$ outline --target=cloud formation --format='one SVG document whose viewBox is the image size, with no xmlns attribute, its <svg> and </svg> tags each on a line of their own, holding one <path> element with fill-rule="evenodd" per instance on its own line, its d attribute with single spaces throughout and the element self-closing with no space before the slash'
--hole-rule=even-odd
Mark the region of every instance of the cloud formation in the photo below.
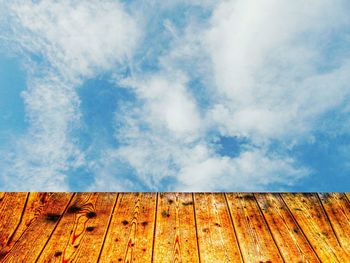
<svg viewBox="0 0 350 263">
<path fill-rule="evenodd" d="M 79 107 L 80 103 L 76 90 L 80 83 L 86 78 L 91 78 L 102 72 L 110 69 L 121 63 L 127 63 L 136 47 L 140 34 L 136 21 L 126 13 L 121 3 L 113 1 L 105 1 L 101 3 L 97 1 L 66 1 L 61 3 L 54 1 L 13 1 L 2 6 L 6 8 L 1 13 L 9 12 L 7 24 L 11 27 L 6 33 L 11 41 L 8 45 L 15 45 L 15 51 L 20 52 L 27 57 L 26 66 L 28 73 L 27 90 L 23 92 L 29 126 L 27 134 L 16 143 L 16 155 L 14 159 L 10 157 L 7 173 L 7 188 L 16 190 L 31 189 L 61 190 L 68 189 L 65 180 L 71 169 L 84 165 L 84 155 L 73 141 L 78 139 L 71 136 L 72 129 L 79 127 L 80 111 Z M 39 58 L 33 60 L 33 55 Z"/>
<path fill-rule="evenodd" d="M 350 51 L 347 47 L 349 43 L 349 3 L 343 0 L 299 1 L 264 0 L 258 3 L 250 0 L 214 1 L 158 1 L 122 3 L 118 1 L 72 1 L 61 2 L 49 1 L 4 3 L 7 30 L 4 36 L 7 49 L 23 57 L 28 73 L 27 89 L 23 93 L 29 128 L 16 144 L 14 152 L 7 152 L 5 184 L 10 189 L 69 189 L 68 181 L 74 179 L 75 170 L 82 168 L 93 175 L 89 190 L 158 190 L 207 191 L 276 190 L 285 189 L 316 172 L 298 157 L 296 150 L 305 144 L 316 144 L 318 134 L 340 136 L 348 131 L 349 101 Z M 92 144 L 81 148 L 82 104 L 78 91 L 88 79 L 106 78 L 109 92 L 127 90 L 131 95 L 117 101 L 112 123 L 105 124 L 113 127 L 109 132 L 114 144 Z M 219 144 L 222 137 L 228 138 L 240 147 Z M 335 122 L 332 113 L 336 113 L 342 121 Z M 220 151 L 220 147 L 225 147 L 225 153 Z"/>
<path fill-rule="evenodd" d="M 220 102 L 213 108 L 212 115 L 223 127 L 228 134 L 249 136 L 255 138 L 268 139 L 281 138 L 303 134 L 317 127 L 315 123 L 320 116 L 331 109 L 341 105 L 343 101 L 349 94 L 348 80 L 349 62 L 349 57 L 343 57 L 341 53 L 330 56 L 328 46 L 332 43 L 335 34 L 339 37 L 349 24 L 349 19 L 346 12 L 348 4 L 344 1 L 308 1 L 307 7 L 305 1 L 275 1 L 271 0 L 257 3 L 253 1 L 225 1 L 215 11 L 211 20 L 211 27 L 206 33 L 205 38 L 213 64 L 217 90 L 225 99 L 224 103 Z M 327 71 L 321 68 L 334 64 Z"/>
</svg>

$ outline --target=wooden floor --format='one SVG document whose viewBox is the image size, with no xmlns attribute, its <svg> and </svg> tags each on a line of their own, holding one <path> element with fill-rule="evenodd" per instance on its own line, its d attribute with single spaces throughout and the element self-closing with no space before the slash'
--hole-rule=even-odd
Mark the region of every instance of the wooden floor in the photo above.
<svg viewBox="0 0 350 263">
<path fill-rule="evenodd" d="M 162 262 L 329 262 L 350 262 L 350 193 L 293 194 L 247 193 L 118 193 L 0 193 L 0 262 Z"/>
</svg>

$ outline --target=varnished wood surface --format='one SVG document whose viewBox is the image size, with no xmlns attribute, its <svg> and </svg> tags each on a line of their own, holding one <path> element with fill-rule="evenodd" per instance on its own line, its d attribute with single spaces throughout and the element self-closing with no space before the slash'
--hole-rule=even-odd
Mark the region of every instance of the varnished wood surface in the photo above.
<svg viewBox="0 0 350 263">
<path fill-rule="evenodd" d="M 350 193 L 344 193 L 0 193 L 0 262 L 216 262 L 350 262 Z"/>
</svg>

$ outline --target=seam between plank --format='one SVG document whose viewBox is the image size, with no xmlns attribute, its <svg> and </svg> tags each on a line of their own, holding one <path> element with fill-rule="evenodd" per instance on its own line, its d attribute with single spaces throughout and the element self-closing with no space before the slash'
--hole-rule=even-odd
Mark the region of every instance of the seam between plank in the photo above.
<svg viewBox="0 0 350 263">
<path fill-rule="evenodd" d="M 114 217 L 114 212 L 119 199 L 120 193 L 118 193 L 113 207 L 111 213 L 107 226 L 102 243 L 102 244 L 97 260 L 97 262 L 99 262 L 102 255 L 103 250 L 108 233 L 110 229 L 110 225 L 112 221 L 113 215 Z"/>
<path fill-rule="evenodd" d="M 269 225 L 268 224 L 268 223 L 261 209 L 254 193 L 252 193 L 256 204 L 257 204 L 258 209 L 265 223 L 265 224 L 267 227 L 271 237 L 272 237 L 272 241 L 273 240 L 276 247 L 278 251 L 278 252 L 280 255 L 283 262 L 286 262 L 275 239 L 275 237 L 274 237 Z"/>
<path fill-rule="evenodd" d="M 197 247 L 198 255 L 198 259 L 200 263 L 201 261 L 200 254 L 200 250 L 198 236 L 198 228 L 196 214 L 195 197 L 193 192 L 192 194 L 193 207 L 194 215 L 195 228 L 196 238 Z"/>
<path fill-rule="evenodd" d="M 346 193 L 348 192 L 343 192 L 343 194 L 345 197 L 345 198 L 348 202 L 350 205 L 350 201 Z"/>
<path fill-rule="evenodd" d="M 157 191 L 156 196 L 156 205 L 155 209 L 154 224 L 153 240 L 152 245 L 152 251 L 151 262 L 154 262 L 154 254 L 155 246 L 156 230 L 157 215 L 158 209 L 158 199 L 159 195 Z"/>
<path fill-rule="evenodd" d="M 229 204 L 228 205 L 227 195 L 228 194 L 224 193 L 225 203 L 226 201 L 226 206 L 228 210 L 231 222 L 234 232 L 236 240 L 240 254 L 240 255 L 242 262 L 245 262 L 243 256 L 239 240 L 237 234 L 234 223 L 233 218 Z"/>
<path fill-rule="evenodd" d="M 59 218 L 59 219 L 56 223 L 56 224 L 53 229 L 45 243 L 45 244 L 41 250 L 35 261 L 36 262 L 38 262 L 38 260 L 42 254 L 44 250 L 49 242 L 55 231 L 60 222 L 68 208 L 74 197 L 75 195 L 76 197 L 76 193 L 73 193 L 64 210 Z"/>
<path fill-rule="evenodd" d="M 291 211 L 289 207 L 285 201 L 281 193 L 278 193 L 282 201 L 286 207 L 291 216 L 291 217 L 295 223 L 298 227 L 302 234 L 305 238 L 309 245 L 319 261 L 320 262 L 322 262 L 317 253 L 312 245 L 310 241 L 307 237 L 304 231 L 301 227 Z"/>
<path fill-rule="evenodd" d="M 315 193 L 316 196 L 318 200 L 321 205 L 323 211 L 331 227 L 333 233 L 336 239 L 339 246 L 342 247 L 339 239 L 336 233 L 332 223 L 328 215 L 320 198 L 318 194 L 319 193 Z"/>
<path fill-rule="evenodd" d="M 28 202 L 30 193 L 27 193 L 26 199 L 25 202 L 23 209 L 21 213 L 20 219 L 17 225 L 7 242 L 8 245 L 12 240 L 18 229 L 23 220 L 23 218 Z M 22 237 L 23 233 L 22 233 L 18 239 L 14 244 L 12 247 L 16 244 L 21 237 Z"/>
</svg>

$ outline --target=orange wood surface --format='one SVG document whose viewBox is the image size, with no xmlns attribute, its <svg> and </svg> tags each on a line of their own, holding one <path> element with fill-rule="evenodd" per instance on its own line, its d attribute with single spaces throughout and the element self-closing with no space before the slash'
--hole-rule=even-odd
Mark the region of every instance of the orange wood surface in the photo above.
<svg viewBox="0 0 350 263">
<path fill-rule="evenodd" d="M 156 228 L 154 243 L 154 249 L 153 262 L 199 262 L 195 221 L 194 214 L 192 194 L 188 193 L 160 193 L 158 196 L 158 200 Z"/>
<path fill-rule="evenodd" d="M 255 194 L 255 196 L 271 232 L 282 256 L 286 262 L 320 262 L 315 252 L 285 204 L 279 194 Z"/>
<path fill-rule="evenodd" d="M 216 262 L 350 262 L 350 193 L 344 193 L 115 193 L 21 193 L 0 193 L 0 262 Z"/>
<path fill-rule="evenodd" d="M 146 193 L 120 193 L 114 210 L 102 251 L 100 259 L 101 262 L 151 262 L 152 255 L 153 239 L 156 205 L 156 194 Z"/>
<path fill-rule="evenodd" d="M 253 194 L 247 193 L 241 194 L 229 193 L 226 194 L 228 203 L 237 235 L 244 261 L 249 262 L 283 262 L 282 257 L 265 220 L 260 210 L 257 202 Z"/>
<path fill-rule="evenodd" d="M 350 262 L 350 258 L 348 253 L 350 250 L 346 247 L 342 247 L 337 237 L 333 227 L 325 210 L 317 194 L 305 193 L 297 193 L 295 194 L 281 194 L 284 200 L 302 230 L 319 257 L 324 262 Z"/>
<path fill-rule="evenodd" d="M 236 236 L 235 230 L 232 223 L 229 210 L 226 203 L 225 197 L 223 194 L 213 193 L 208 194 L 204 193 L 195 193 L 195 206 L 198 235 L 198 240 L 200 251 L 201 262 L 242 262 L 242 258 Z"/>
</svg>

